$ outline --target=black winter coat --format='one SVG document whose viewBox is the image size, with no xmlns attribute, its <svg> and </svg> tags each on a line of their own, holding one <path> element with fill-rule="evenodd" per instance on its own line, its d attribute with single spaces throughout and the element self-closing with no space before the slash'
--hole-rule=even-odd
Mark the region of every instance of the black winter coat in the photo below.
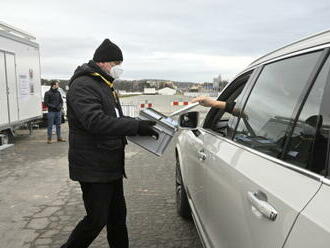
<svg viewBox="0 0 330 248">
<path fill-rule="evenodd" d="M 63 100 L 61 96 L 61 94 L 58 90 L 51 89 L 45 93 L 44 98 L 44 102 L 48 108 L 48 111 L 51 112 L 60 112 L 62 108 L 63 104 Z"/>
<path fill-rule="evenodd" d="M 115 97 L 113 88 L 109 87 L 100 76 L 92 76 L 91 74 L 96 72 L 112 83 L 113 79 L 99 68 L 92 60 L 88 63 L 78 67 L 70 81 L 70 88 L 67 95 L 67 107 L 69 127 L 69 166 L 70 178 L 75 181 L 105 183 L 121 178 L 125 175 L 124 164 L 124 148 L 127 143 L 125 136 L 132 136 L 137 135 L 138 125 L 138 121 L 132 118 L 123 116 L 118 98 Z M 119 110 L 121 117 L 116 116 L 115 107 Z"/>
</svg>

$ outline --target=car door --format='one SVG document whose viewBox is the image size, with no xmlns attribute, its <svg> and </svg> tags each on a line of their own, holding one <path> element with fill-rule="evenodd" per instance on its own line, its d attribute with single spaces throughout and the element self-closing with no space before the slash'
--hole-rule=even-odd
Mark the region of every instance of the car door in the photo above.
<svg viewBox="0 0 330 248">
<path fill-rule="evenodd" d="M 329 229 L 330 225 L 329 202 L 330 194 L 330 181 L 326 180 L 322 186 L 320 190 L 308 206 L 304 209 L 302 214 L 298 218 L 290 235 L 284 247 L 287 248 L 311 248 L 309 247 L 318 248 L 328 248 L 330 241 L 330 233 Z"/>
<path fill-rule="evenodd" d="M 15 55 L 7 52 L 5 54 L 6 79 L 8 92 L 9 118 L 9 119 L 11 123 L 16 122 L 19 120 L 18 96 L 16 72 L 16 68 Z"/>
<path fill-rule="evenodd" d="M 206 156 L 207 205 L 206 230 L 209 237 L 210 247 L 232 247 L 259 248 L 282 247 L 285 240 L 298 214 L 306 205 L 320 187 L 320 181 L 295 171 L 303 170 L 281 159 L 294 118 L 311 84 L 318 73 L 318 69 L 325 60 L 326 52 L 322 51 L 315 52 L 284 59 L 265 65 L 257 78 L 252 91 L 248 94 L 247 101 L 242 108 L 240 118 L 231 115 L 232 123 L 238 122 L 237 129 L 232 137 L 215 132 L 211 128 L 207 128 L 204 137 L 204 145 Z"/>
<path fill-rule="evenodd" d="M 322 182 L 321 188 L 299 215 L 285 244 L 284 248 L 296 248 L 294 247 L 305 248 L 311 247 L 318 248 L 325 248 L 329 247 L 330 241 L 330 216 L 329 207 L 330 199 L 329 160 L 329 151 L 328 147 L 330 130 L 330 111 L 329 107 L 330 103 L 330 79 L 329 75 L 330 69 L 330 59 L 328 59 L 319 76 L 310 94 L 300 115 L 298 123 L 306 120 L 312 120 L 318 117 L 317 125 L 311 125 L 307 130 L 308 134 L 311 130 L 314 135 L 314 147 L 311 152 L 312 164 L 301 163 L 302 156 L 294 161 L 298 166 L 306 165 L 305 168 L 313 172 L 313 176 Z M 286 158 L 293 161 L 292 157 L 294 155 L 293 150 L 295 143 L 293 141 L 288 150 Z M 301 129 L 298 124 L 295 129 Z M 310 127 L 315 128 L 315 133 Z M 307 123 L 313 124 L 311 121 Z M 296 130 L 294 133 L 298 133 Z"/>
<path fill-rule="evenodd" d="M 191 201 L 192 206 L 191 207 L 195 218 L 198 218 L 197 222 L 201 225 L 200 228 L 203 228 L 206 211 L 206 205 L 205 178 L 204 163 L 203 152 L 204 154 L 203 144 L 204 132 L 200 130 L 196 129 L 197 130 L 184 130 L 185 134 L 180 137 L 181 138 L 180 143 L 182 144 L 181 149 L 182 163 L 184 163 L 181 167 L 183 178 L 187 193 Z"/>
<path fill-rule="evenodd" d="M 0 126 L 5 125 L 7 125 L 9 121 L 9 111 L 8 100 L 7 89 L 6 75 L 5 58 L 5 53 L 0 51 Z"/>
<path fill-rule="evenodd" d="M 223 110 L 211 109 L 207 117 L 203 128 L 204 132 L 204 141 L 203 145 L 206 159 L 204 167 L 206 190 L 206 211 L 207 213 L 204 220 L 205 224 L 205 233 L 207 247 L 222 247 L 217 239 L 221 236 L 221 233 L 226 233 L 230 227 L 230 222 L 219 226 L 219 222 L 223 222 L 225 216 L 221 214 L 223 206 L 219 205 L 220 197 L 224 195 L 229 198 L 232 194 L 227 195 L 231 190 L 229 186 L 231 185 L 231 177 L 227 172 L 225 167 L 218 165 L 219 162 L 216 157 L 216 154 L 223 141 L 223 137 L 231 137 L 233 129 L 237 123 L 237 119 L 231 118 L 231 114 L 223 112 Z M 240 114 L 235 111 L 239 109 L 245 96 L 248 92 L 254 78 L 258 75 L 259 69 L 245 73 L 233 81 L 220 96 L 218 100 L 221 100 L 229 102 L 236 102 L 234 111 L 236 116 Z M 232 202 L 227 199 L 228 201 L 221 204 L 232 204 Z M 227 155 L 227 151 L 222 151 L 224 156 Z M 228 209 L 232 207 L 229 205 Z"/>
</svg>

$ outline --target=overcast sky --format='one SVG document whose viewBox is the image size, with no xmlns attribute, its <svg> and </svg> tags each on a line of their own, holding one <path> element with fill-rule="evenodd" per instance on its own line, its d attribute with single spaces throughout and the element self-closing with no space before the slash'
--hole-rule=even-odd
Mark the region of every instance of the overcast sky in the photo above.
<svg viewBox="0 0 330 248">
<path fill-rule="evenodd" d="M 0 0 L 0 20 L 35 35 L 40 46 L 42 77 L 68 79 L 76 67 L 92 58 L 94 51 L 104 38 L 108 38 L 122 48 L 124 59 L 123 67 L 124 71 L 123 78 L 132 79 L 154 78 L 196 82 L 210 81 L 220 73 L 224 79 L 230 79 L 257 57 L 286 44 L 314 33 L 330 29 L 330 2 L 326 0 L 258 0 L 254 1 L 212 0 L 98 0 L 90 1 L 62 0 Z"/>
</svg>

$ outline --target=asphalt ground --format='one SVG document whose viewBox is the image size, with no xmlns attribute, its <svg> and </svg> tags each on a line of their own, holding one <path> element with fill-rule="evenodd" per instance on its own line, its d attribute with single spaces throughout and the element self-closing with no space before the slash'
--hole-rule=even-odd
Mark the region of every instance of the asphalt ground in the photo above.
<svg viewBox="0 0 330 248">
<path fill-rule="evenodd" d="M 36 129 L 32 136 L 24 135 L 17 137 L 14 146 L 0 152 L 0 232 L 1 248 L 28 248 L 40 247 L 59 248 L 66 240 L 68 236 L 77 223 L 85 214 L 79 184 L 70 180 L 68 176 L 68 166 L 67 157 L 68 143 L 60 143 L 46 144 L 46 129 Z M 175 191 L 175 168 L 174 147 L 176 142 L 174 139 L 162 157 L 158 157 L 131 143 L 126 147 L 126 166 L 128 178 L 124 183 L 128 212 L 127 220 L 130 242 L 130 247 L 163 247 L 169 248 L 179 247 L 200 248 L 201 246 L 193 221 L 184 220 L 176 214 Z M 147 99 L 153 102 L 155 109 L 168 113 L 178 109 L 167 105 L 172 100 L 181 100 L 174 96 L 169 97 L 151 96 L 140 96 L 122 99 L 124 103 L 138 103 Z M 90 247 L 99 248 L 108 247 L 105 230 L 103 231 Z M 68 131 L 67 124 L 63 124 L 62 129 L 63 136 L 67 139 Z"/>
</svg>

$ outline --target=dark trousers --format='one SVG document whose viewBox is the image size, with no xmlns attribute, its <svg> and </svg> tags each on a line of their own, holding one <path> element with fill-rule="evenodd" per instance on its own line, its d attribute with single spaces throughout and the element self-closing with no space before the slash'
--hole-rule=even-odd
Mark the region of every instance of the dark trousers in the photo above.
<svg viewBox="0 0 330 248">
<path fill-rule="evenodd" d="M 126 205 L 123 190 L 123 180 L 121 179 L 110 183 L 86 183 L 80 182 L 83 195 L 84 204 L 87 214 L 77 225 L 71 234 L 67 242 L 61 248 L 87 248 L 98 235 L 105 226 L 107 227 L 107 237 L 110 248 L 129 248 L 128 240 L 128 236 L 126 224 Z"/>
<path fill-rule="evenodd" d="M 48 139 L 51 139 L 52 137 L 52 131 L 53 125 L 56 125 L 56 132 L 58 140 L 60 137 L 61 139 L 61 112 L 48 112 L 48 117 L 47 115 L 48 121 Z"/>
</svg>

